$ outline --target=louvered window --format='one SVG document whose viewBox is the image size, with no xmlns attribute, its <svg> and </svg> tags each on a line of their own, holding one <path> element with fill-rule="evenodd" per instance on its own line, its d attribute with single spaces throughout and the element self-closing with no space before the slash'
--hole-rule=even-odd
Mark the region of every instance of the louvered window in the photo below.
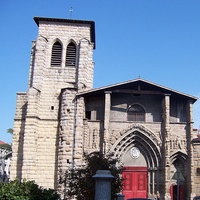
<svg viewBox="0 0 200 200">
<path fill-rule="evenodd" d="M 55 42 L 52 48 L 51 62 L 51 66 L 54 67 L 59 67 L 61 66 L 62 54 L 62 47 L 60 43 L 59 42 Z"/>
<path fill-rule="evenodd" d="M 135 104 L 131 106 L 130 106 L 127 111 L 128 122 L 129 121 L 145 121 L 145 111 L 140 105 L 136 104 Z"/>
<path fill-rule="evenodd" d="M 66 58 L 66 67 L 75 67 L 76 61 L 76 45 L 75 47 L 74 43 L 70 42 L 72 43 L 69 43 L 67 47 Z"/>
</svg>

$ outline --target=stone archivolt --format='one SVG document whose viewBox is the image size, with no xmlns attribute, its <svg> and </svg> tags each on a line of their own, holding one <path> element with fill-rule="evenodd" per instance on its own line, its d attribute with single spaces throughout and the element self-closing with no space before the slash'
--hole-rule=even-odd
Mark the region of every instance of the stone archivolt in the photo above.
<svg viewBox="0 0 200 200">
<path fill-rule="evenodd" d="M 150 163 L 154 162 L 153 166 L 158 166 L 161 159 L 160 146 L 161 148 L 161 141 L 154 133 L 144 126 L 140 124 L 137 123 L 130 126 L 126 129 L 119 133 L 118 137 L 114 137 L 119 139 L 113 141 L 112 147 L 110 151 L 115 153 L 115 155 L 119 157 L 123 155 L 123 153 L 127 152 L 131 147 L 137 146 L 144 155 L 146 154 L 147 161 L 149 156 L 153 161 L 149 162 Z"/>
</svg>

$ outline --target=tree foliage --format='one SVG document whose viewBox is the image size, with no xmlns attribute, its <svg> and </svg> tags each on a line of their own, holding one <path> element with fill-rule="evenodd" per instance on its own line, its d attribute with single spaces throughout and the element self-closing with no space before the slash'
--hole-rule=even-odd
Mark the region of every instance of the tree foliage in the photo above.
<svg viewBox="0 0 200 200">
<path fill-rule="evenodd" d="M 7 129 L 7 133 L 13 134 L 14 130 L 12 128 L 8 128 L 10 129 Z"/>
<path fill-rule="evenodd" d="M 7 143 L 3 144 L 0 144 L 0 149 L 3 150 L 8 151 L 6 152 L 11 152 L 12 150 L 12 148 L 10 144 L 5 144 Z"/>
<path fill-rule="evenodd" d="M 91 176 L 95 175 L 97 170 L 109 170 L 111 173 L 115 178 L 112 180 L 111 185 L 111 191 L 112 199 L 114 199 L 115 194 L 121 192 L 122 182 L 121 174 L 122 170 L 121 166 L 118 166 L 119 161 L 118 159 L 113 157 L 113 153 L 105 156 L 99 152 L 95 152 L 91 154 L 85 154 L 85 157 L 84 155 L 86 165 L 81 168 L 77 168 L 66 172 L 65 177 L 66 190 L 65 199 L 69 199 L 75 196 L 77 200 L 91 199 L 95 199 L 95 180 Z"/>
<path fill-rule="evenodd" d="M 12 150 L 12 148 L 10 144 L 4 143 L 6 144 L 0 144 L 0 149 L 6 151 L 8 152 L 6 153 L 10 153 Z M 7 128 L 7 133 L 12 134 L 13 134 L 13 130 L 14 129 L 10 128 L 8 130 Z"/>
<path fill-rule="evenodd" d="M 15 180 L 8 183 L 2 182 L 0 184 L 0 199 L 3 200 L 58 200 L 60 197 L 54 190 L 50 189 L 43 189 L 43 188 L 38 186 L 34 181 L 28 181 L 24 180 L 23 182 L 17 181 L 19 180 Z"/>
<path fill-rule="evenodd" d="M 10 144 L 4 143 L 6 144 L 0 144 L 0 149 L 6 151 L 6 153 L 10 153 L 12 150 L 12 146 Z M 9 128 L 8 130 L 7 128 L 7 133 L 12 134 L 13 134 L 13 129 Z"/>
</svg>

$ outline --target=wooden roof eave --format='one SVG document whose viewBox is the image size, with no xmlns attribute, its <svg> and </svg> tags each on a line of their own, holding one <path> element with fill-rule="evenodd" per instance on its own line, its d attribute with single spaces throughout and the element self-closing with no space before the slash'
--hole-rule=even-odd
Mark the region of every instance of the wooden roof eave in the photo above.
<svg viewBox="0 0 200 200">
<path fill-rule="evenodd" d="M 119 93 L 123 93 L 142 94 L 157 94 L 161 95 L 166 94 L 173 94 L 178 95 L 191 100 L 192 102 L 193 103 L 198 100 L 198 98 L 184 93 L 178 91 L 173 89 L 162 86 L 158 84 L 153 83 L 140 78 L 134 80 L 128 81 L 107 86 L 89 90 L 87 91 L 78 93 L 77 96 L 89 96 L 103 93 L 107 91 L 109 91 Z M 119 87 L 124 85 L 134 83 L 138 83 L 136 82 L 140 83 L 139 82 L 148 84 L 157 88 L 159 90 L 150 91 L 140 90 L 118 89 Z M 163 90 L 162 92 L 160 91 Z M 164 91 L 166 92 L 163 92 Z"/>
</svg>

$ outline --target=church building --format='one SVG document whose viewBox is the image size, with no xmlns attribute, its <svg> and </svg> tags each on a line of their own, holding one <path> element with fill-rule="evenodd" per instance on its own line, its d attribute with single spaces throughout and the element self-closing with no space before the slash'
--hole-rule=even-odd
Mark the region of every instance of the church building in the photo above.
<svg viewBox="0 0 200 200">
<path fill-rule="evenodd" d="M 123 167 L 122 177 L 124 178 L 124 186 L 121 192 L 125 195 L 125 199 L 133 197 L 155 197 L 156 191 L 160 193 L 161 199 L 170 200 L 192 200 L 194 196 L 200 195 L 200 139 L 197 132 L 193 127 L 193 104 L 197 101 L 196 97 L 168 88 L 144 79 L 139 78 L 99 88 L 93 88 L 93 79 L 94 69 L 93 52 L 95 48 L 95 21 L 53 18 L 35 17 L 34 20 L 38 27 L 38 35 L 36 41 L 32 42 L 28 87 L 27 92 L 17 92 L 16 112 L 14 122 L 13 149 L 10 178 L 33 180 L 42 187 L 57 189 L 61 194 L 65 187 L 61 183 L 65 173 L 70 168 L 83 165 L 83 154 L 101 150 L 105 155 L 111 151 L 119 158 Z"/>
</svg>

